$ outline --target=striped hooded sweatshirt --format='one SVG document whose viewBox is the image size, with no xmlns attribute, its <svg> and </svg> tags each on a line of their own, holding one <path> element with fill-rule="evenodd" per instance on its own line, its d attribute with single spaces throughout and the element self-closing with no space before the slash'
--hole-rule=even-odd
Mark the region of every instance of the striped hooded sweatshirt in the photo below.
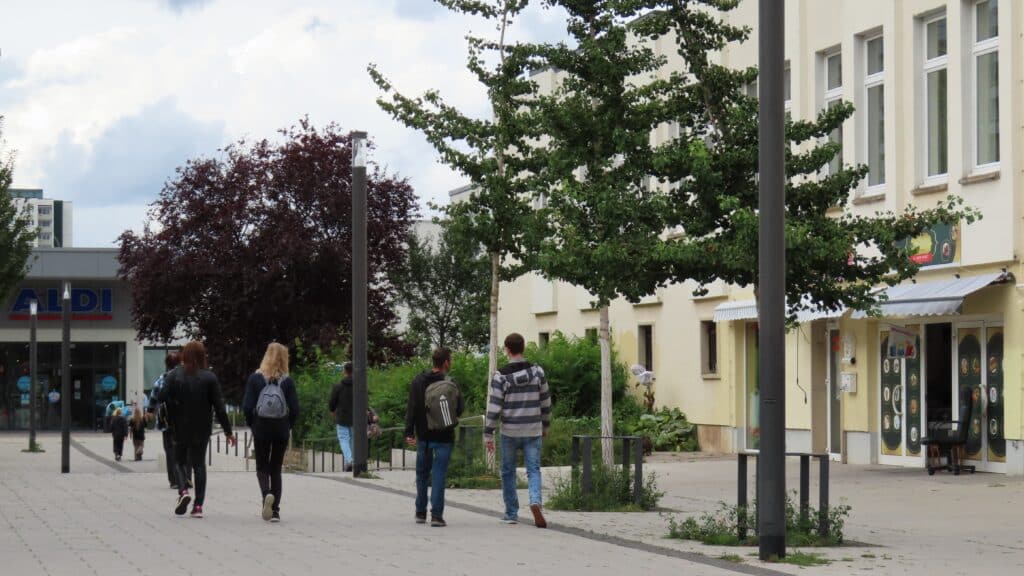
<svg viewBox="0 0 1024 576">
<path fill-rule="evenodd" d="M 501 433 L 506 436 L 515 437 L 540 437 L 550 424 L 551 398 L 548 384 L 542 367 L 520 360 L 508 364 L 497 371 L 491 379 L 485 426 L 485 438 L 492 440 L 499 421 L 501 422 Z"/>
</svg>

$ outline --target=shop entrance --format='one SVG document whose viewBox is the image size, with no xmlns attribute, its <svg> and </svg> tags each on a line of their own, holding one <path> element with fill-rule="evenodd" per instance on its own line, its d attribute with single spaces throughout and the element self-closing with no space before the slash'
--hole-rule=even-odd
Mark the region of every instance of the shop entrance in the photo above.
<svg viewBox="0 0 1024 576">
<path fill-rule="evenodd" d="M 965 453 L 966 459 L 975 461 L 979 469 L 994 472 L 1006 472 L 1006 440 L 1004 434 L 1004 371 L 1003 367 L 1004 351 L 1003 325 L 997 322 L 963 322 L 956 326 L 956 396 L 953 401 L 955 413 L 959 413 L 960 401 L 970 398 L 971 407 Z"/>
<path fill-rule="evenodd" d="M 926 382 L 925 395 L 925 413 L 926 421 L 944 421 L 952 419 L 954 391 L 952 380 L 952 323 L 940 323 L 925 325 L 925 345 L 924 349 Z"/>
</svg>

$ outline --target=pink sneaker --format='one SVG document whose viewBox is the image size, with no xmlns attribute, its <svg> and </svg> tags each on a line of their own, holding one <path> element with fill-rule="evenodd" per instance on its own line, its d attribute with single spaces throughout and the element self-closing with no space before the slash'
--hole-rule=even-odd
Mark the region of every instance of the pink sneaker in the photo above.
<svg viewBox="0 0 1024 576">
<path fill-rule="evenodd" d="M 191 516 L 193 518 L 203 518 L 203 509 L 201 505 L 196 505 L 192 507 Z"/>
</svg>

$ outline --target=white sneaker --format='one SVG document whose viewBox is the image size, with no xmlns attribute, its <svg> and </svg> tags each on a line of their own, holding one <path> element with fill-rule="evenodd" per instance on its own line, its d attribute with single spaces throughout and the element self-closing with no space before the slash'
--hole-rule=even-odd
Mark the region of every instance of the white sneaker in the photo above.
<svg viewBox="0 0 1024 576">
<path fill-rule="evenodd" d="M 273 507 L 275 500 L 274 494 L 267 494 L 264 498 L 263 502 L 262 515 L 262 519 L 266 521 L 271 521 L 273 514 Z"/>
</svg>

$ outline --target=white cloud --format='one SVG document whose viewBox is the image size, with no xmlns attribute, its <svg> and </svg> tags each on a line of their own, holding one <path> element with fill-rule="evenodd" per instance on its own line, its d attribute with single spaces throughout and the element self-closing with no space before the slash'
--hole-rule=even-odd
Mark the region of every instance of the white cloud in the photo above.
<svg viewBox="0 0 1024 576">
<path fill-rule="evenodd" d="M 4 137 L 17 151 L 16 184 L 30 186 L 45 182 L 68 182 L 64 152 L 70 142 L 87 163 L 118 156 L 93 147 L 117 147 L 118 126 L 164 102 L 173 102 L 187 125 L 223 127 L 223 139 L 275 137 L 277 129 L 293 124 L 306 113 L 318 126 L 335 120 L 345 129 L 366 129 L 377 144 L 375 160 L 408 178 L 422 198 L 441 202 L 462 179 L 436 162 L 436 154 L 421 135 L 396 123 L 376 106 L 377 91 L 365 71 L 372 61 L 405 93 L 416 94 L 436 87 L 453 103 L 480 116 L 487 113 L 485 95 L 465 68 L 465 35 L 471 31 L 490 32 L 490 25 L 468 18 L 426 9 L 409 12 L 410 3 L 431 0 L 308 0 L 284 3 L 267 0 L 212 0 L 205 2 L 110 0 L 100 3 L 63 0 L 42 3 L 25 0 L 6 0 L 0 27 L 5 62 L 0 62 L 0 114 L 6 116 Z M 87 220 L 99 206 L 88 190 L 48 189 L 47 194 L 76 202 L 76 244 L 109 243 L 124 228 L 141 227 L 139 209 L 118 210 L 94 228 Z M 550 34 L 551 15 L 534 13 L 520 34 Z M 76 166 L 78 171 L 118 170 L 115 166 Z M 119 144 L 146 148 L 146 141 Z M 161 183 L 168 173 L 151 179 Z M 154 183 L 152 199 L 160 192 Z"/>
</svg>

